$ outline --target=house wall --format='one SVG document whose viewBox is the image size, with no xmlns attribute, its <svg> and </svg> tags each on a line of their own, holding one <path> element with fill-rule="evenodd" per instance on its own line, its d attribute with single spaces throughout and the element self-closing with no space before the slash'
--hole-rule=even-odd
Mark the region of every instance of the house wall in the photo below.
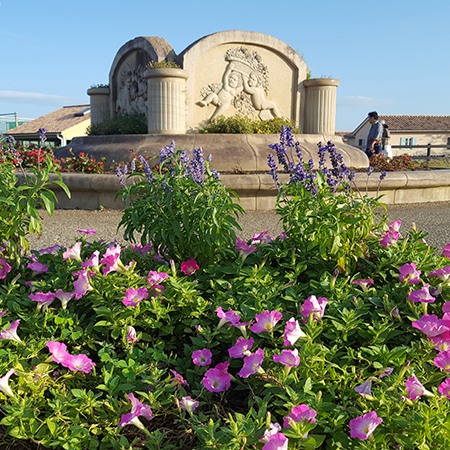
<svg viewBox="0 0 450 450">
<path fill-rule="evenodd" d="M 65 130 L 61 133 L 64 138 L 68 141 L 72 140 L 75 137 L 80 136 L 84 136 L 87 134 L 86 131 L 87 127 L 91 125 L 90 117 L 89 119 L 76 125 Z"/>
</svg>

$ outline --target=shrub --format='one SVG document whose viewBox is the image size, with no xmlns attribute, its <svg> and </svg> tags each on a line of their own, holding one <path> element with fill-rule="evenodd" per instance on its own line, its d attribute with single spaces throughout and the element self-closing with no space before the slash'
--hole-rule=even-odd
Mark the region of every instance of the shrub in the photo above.
<svg viewBox="0 0 450 450">
<path fill-rule="evenodd" d="M 294 133 L 300 133 L 299 129 L 294 127 L 294 122 L 288 119 L 279 117 L 264 121 L 260 120 L 254 120 L 248 117 L 242 117 L 237 115 L 232 117 L 228 117 L 220 116 L 212 120 L 208 126 L 202 129 L 199 129 L 199 133 L 221 133 L 244 134 L 279 134 L 282 126 L 292 127 Z"/>
<path fill-rule="evenodd" d="M 86 131 L 88 135 L 108 135 L 131 134 L 147 134 L 147 120 L 145 114 L 137 113 L 125 114 L 116 116 L 110 119 L 108 119 L 98 124 L 93 124 L 88 127 Z"/>
<path fill-rule="evenodd" d="M 370 159 L 370 164 L 376 172 L 389 171 L 404 171 L 423 170 L 429 167 L 425 161 L 417 161 L 413 159 L 407 154 L 405 154 L 391 158 L 387 158 L 381 154 L 373 154 Z"/>
<path fill-rule="evenodd" d="M 20 439 L 33 442 L 36 448 L 93 449 L 262 449 L 431 449 L 444 450 L 450 447 L 448 403 L 450 399 L 449 244 L 439 256 L 424 241 L 425 234 L 414 229 L 405 234 L 400 223 L 374 222 L 379 201 L 359 196 L 362 208 L 347 187 L 354 180 L 330 143 L 319 146 L 321 164 L 329 155 L 332 165 L 313 172 L 312 164 L 285 158 L 293 150 L 301 158 L 301 150 L 287 129 L 283 129 L 280 144 L 272 146 L 291 175 L 288 185 L 279 185 L 273 156 L 268 161 L 279 191 L 277 210 L 286 224 L 284 234 L 275 238 L 263 232 L 246 242 L 236 240 L 236 246 L 211 262 L 192 259 L 196 247 L 185 260 L 162 262 L 163 244 L 123 248 L 100 240 L 88 241 L 94 230 L 80 230 L 81 236 L 73 247 L 41 249 L 8 272 L 0 271 L 0 382 L 2 446 L 15 446 Z M 194 165 L 186 163 L 186 153 L 175 152 L 173 144 L 162 150 L 161 174 L 145 174 L 150 183 L 165 183 L 174 192 L 190 205 L 195 194 L 182 174 Z M 298 202 L 315 210 L 307 219 L 316 226 L 317 233 L 304 221 L 298 226 L 290 221 L 286 205 L 298 211 Z M 170 216 L 180 203 L 169 201 L 159 202 L 158 214 Z M 338 236 L 349 255 L 334 250 L 329 236 Z M 375 224 L 367 235 L 367 225 L 350 220 L 355 207 L 355 218 Z M 198 211 L 185 208 L 185 215 L 198 219 Z M 206 217 L 216 204 L 203 204 Z M 164 243 L 171 253 L 173 243 L 168 235 Z M 337 228 L 334 216 L 344 223 Z M 192 161 L 200 162 L 197 150 Z M 159 195 L 157 189 L 147 191 Z"/>
<path fill-rule="evenodd" d="M 176 63 L 175 62 L 161 61 L 159 62 L 151 61 L 146 65 L 146 69 L 165 68 L 178 68 L 179 70 L 180 66 Z"/>
<path fill-rule="evenodd" d="M 104 163 L 107 159 L 103 157 L 101 162 L 97 162 L 95 158 L 82 152 L 77 156 L 73 154 L 72 149 L 69 149 L 68 151 L 74 156 L 63 158 L 61 158 L 62 167 L 61 171 L 66 172 L 98 173 L 104 173 Z"/>
<path fill-rule="evenodd" d="M 125 174 L 118 168 L 117 173 L 124 187 L 117 195 L 122 195 L 124 202 L 130 201 L 132 205 L 124 210 L 123 217 L 119 225 L 125 227 L 124 238 L 135 242 L 135 233 L 141 233 L 141 245 L 152 244 L 160 249 L 164 259 L 173 259 L 179 261 L 192 257 L 209 264 L 231 252 L 236 239 L 235 228 L 239 227 L 234 217 L 243 212 L 242 208 L 232 201 L 236 194 L 222 185 L 215 170 L 210 170 L 208 160 L 204 160 L 202 149 L 194 150 L 193 158 L 184 150 L 175 151 L 173 140 L 171 144 L 160 151 L 159 172 L 153 173 L 143 157 L 139 158 L 144 167 L 144 174 L 132 172 L 129 176 L 136 176 L 141 180 L 126 187 L 124 179 Z"/>
</svg>

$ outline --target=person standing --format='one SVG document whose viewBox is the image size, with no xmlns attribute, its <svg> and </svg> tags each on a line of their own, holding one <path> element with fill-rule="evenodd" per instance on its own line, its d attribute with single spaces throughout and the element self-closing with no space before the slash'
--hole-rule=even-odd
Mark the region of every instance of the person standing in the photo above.
<svg viewBox="0 0 450 450">
<path fill-rule="evenodd" d="M 391 146 L 389 145 L 390 133 L 388 126 L 384 121 L 381 121 L 383 127 L 382 140 L 382 152 L 383 156 L 392 158 L 392 155 Z"/>
<path fill-rule="evenodd" d="M 370 158 L 374 154 L 379 154 L 381 151 L 381 140 L 383 131 L 383 127 L 381 123 L 378 119 L 379 119 L 377 112 L 373 111 L 368 113 L 368 120 L 371 125 L 367 139 L 366 148 L 366 152 L 365 150 L 366 155 Z"/>
</svg>

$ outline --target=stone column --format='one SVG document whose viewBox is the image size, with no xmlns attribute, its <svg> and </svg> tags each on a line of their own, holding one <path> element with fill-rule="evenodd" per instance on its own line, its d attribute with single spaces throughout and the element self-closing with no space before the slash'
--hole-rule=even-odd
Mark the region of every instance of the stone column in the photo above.
<svg viewBox="0 0 450 450">
<path fill-rule="evenodd" d="M 99 87 L 95 88 L 91 88 L 87 90 L 87 93 L 90 97 L 90 111 L 91 125 L 98 124 L 111 117 L 109 101 L 110 91 L 110 87 Z"/>
<path fill-rule="evenodd" d="M 305 127 L 304 134 L 318 134 L 335 135 L 336 105 L 336 92 L 339 85 L 339 80 L 331 78 L 318 78 L 316 79 L 309 79 L 304 81 L 304 85 L 306 89 L 306 109 Z"/>
<path fill-rule="evenodd" d="M 182 69 L 170 68 L 157 68 L 144 71 L 143 77 L 148 79 L 148 134 L 186 134 L 186 80 L 188 77 L 188 72 Z"/>
</svg>

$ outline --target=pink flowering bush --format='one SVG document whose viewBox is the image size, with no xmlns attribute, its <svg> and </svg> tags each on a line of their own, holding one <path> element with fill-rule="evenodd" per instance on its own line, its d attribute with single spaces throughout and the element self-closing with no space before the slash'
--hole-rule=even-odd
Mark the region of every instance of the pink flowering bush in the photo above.
<svg viewBox="0 0 450 450">
<path fill-rule="evenodd" d="M 210 248 L 226 248 L 210 258 L 199 259 L 201 245 L 171 241 L 169 235 L 158 243 L 146 242 L 131 247 L 105 242 L 85 229 L 71 246 L 34 250 L 14 265 L 5 243 L 0 243 L 0 335 L 0 385 L 2 445 L 6 447 L 92 449 L 250 449 L 422 449 L 450 449 L 450 432 L 447 428 L 450 396 L 450 298 L 447 256 L 438 254 L 424 242 L 425 234 L 414 229 L 400 232 L 400 223 L 389 224 L 370 209 L 378 203 L 360 197 L 351 179 L 348 186 L 333 184 L 346 170 L 328 144 L 325 154 L 334 159 L 328 170 L 338 170 L 330 175 L 303 166 L 311 210 L 306 212 L 293 202 L 280 201 L 286 229 L 282 236 L 269 238 L 264 231 L 245 241 L 216 241 Z M 383 245 L 383 236 L 390 231 L 401 235 L 389 245 Z M 192 195 L 176 190 L 168 174 L 166 182 L 173 195 Z M 292 142 L 285 132 L 283 144 L 288 149 Z M 289 154 L 299 153 L 293 142 Z M 354 193 L 362 204 L 355 205 Z"/>
</svg>

